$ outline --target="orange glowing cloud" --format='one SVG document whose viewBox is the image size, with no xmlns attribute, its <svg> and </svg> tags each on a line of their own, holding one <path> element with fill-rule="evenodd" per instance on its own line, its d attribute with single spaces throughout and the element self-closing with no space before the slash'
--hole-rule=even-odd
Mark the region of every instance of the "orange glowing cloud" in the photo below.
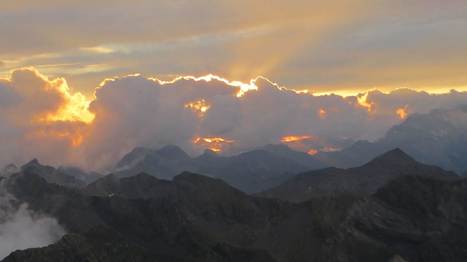
<svg viewBox="0 0 467 262">
<path fill-rule="evenodd" d="M 309 135 L 286 135 L 288 136 L 283 136 L 280 140 L 282 143 L 286 144 L 293 149 L 296 150 L 304 152 L 310 152 L 314 149 L 310 147 L 310 143 L 316 140 L 317 139 L 313 136 Z"/>
<path fill-rule="evenodd" d="M 358 95 L 357 97 L 357 101 L 360 106 L 364 108 L 370 113 L 371 113 L 374 111 L 375 107 L 375 103 L 368 100 L 368 91 L 367 93 Z"/>
<path fill-rule="evenodd" d="M 313 148 L 312 148 L 308 150 L 307 153 L 308 154 L 313 156 L 314 155 L 318 154 L 319 151 Z"/>
<path fill-rule="evenodd" d="M 320 119 L 326 119 L 327 117 L 327 112 L 324 108 L 320 108 L 318 111 L 318 115 Z"/>
<path fill-rule="evenodd" d="M 281 138 L 281 142 L 284 143 L 295 143 L 300 142 L 313 140 L 314 138 L 313 136 L 307 135 L 289 135 Z"/>
<path fill-rule="evenodd" d="M 203 117 L 211 107 L 210 104 L 207 103 L 205 99 L 201 99 L 196 101 L 195 101 L 185 104 L 185 108 L 189 109 L 196 113 L 198 116 L 199 117 Z"/>
<path fill-rule="evenodd" d="M 409 112 L 408 111 L 408 107 L 407 105 L 403 107 L 401 107 L 396 109 L 396 114 L 401 120 L 405 120 L 408 116 Z"/>
<path fill-rule="evenodd" d="M 194 144 L 213 151 L 216 152 L 222 152 L 226 146 L 235 142 L 234 140 L 228 139 L 221 137 L 196 137 L 193 141 Z"/>
</svg>

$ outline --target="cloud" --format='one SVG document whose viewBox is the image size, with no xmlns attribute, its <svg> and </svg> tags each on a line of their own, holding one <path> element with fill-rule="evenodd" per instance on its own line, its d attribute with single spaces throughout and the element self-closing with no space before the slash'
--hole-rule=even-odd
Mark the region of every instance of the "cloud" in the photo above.
<svg viewBox="0 0 467 262">
<path fill-rule="evenodd" d="M 3 142 L 0 152 L 0 163 L 5 164 L 12 162 L 21 163 L 35 157 L 52 164 L 73 164 L 88 168 L 109 168 L 123 155 L 137 146 L 160 147 L 169 144 L 176 144 L 193 154 L 199 153 L 206 148 L 221 149 L 227 154 L 236 153 L 268 144 L 281 142 L 284 136 L 297 137 L 286 143 L 297 149 L 310 152 L 335 150 L 359 139 L 375 140 L 383 136 L 389 128 L 404 121 L 410 114 L 425 113 L 438 108 L 449 108 L 464 104 L 467 99 L 467 93 L 453 91 L 449 93 L 436 95 L 405 89 L 398 90 L 388 93 L 373 91 L 355 96 L 344 97 L 336 95 L 326 95 L 318 96 L 288 89 L 259 76 L 247 83 L 232 81 L 211 75 L 200 77 L 180 77 L 168 82 L 139 75 L 125 76 L 106 80 L 96 89 L 93 97 L 88 99 L 80 93 L 73 93 L 63 78 L 49 80 L 34 69 L 21 69 L 13 72 L 10 79 L 0 81 L 0 137 Z"/>
<path fill-rule="evenodd" d="M 53 243 L 65 234 L 64 230 L 55 219 L 39 214 L 33 212 L 29 210 L 26 204 L 23 204 L 16 208 L 12 203 L 16 201 L 11 195 L 6 192 L 3 183 L 0 182 L 0 260 L 7 256 L 12 252 L 16 250 L 38 247 L 42 247 Z"/>
<path fill-rule="evenodd" d="M 403 119 L 411 114 L 427 112 L 435 108 L 452 107 L 466 102 L 467 94 L 454 92 L 442 95 L 431 95 L 427 93 L 408 90 L 399 90 L 387 94 L 376 91 L 357 97 L 343 97 L 335 95 L 319 96 L 297 92 L 280 86 L 264 78 L 258 78 L 247 84 L 237 84 L 213 78 L 183 78 L 170 82 L 164 82 L 139 76 L 129 76 L 105 82 L 96 92 L 96 98 L 91 104 L 90 109 L 96 116 L 84 145 L 88 159 L 92 166 L 110 163 L 137 145 L 141 146 L 158 147 L 168 144 L 177 144 L 192 153 L 202 150 L 193 140 L 199 137 L 215 138 L 219 137 L 235 142 L 226 144 L 224 149 L 228 154 L 243 151 L 267 144 L 280 142 L 283 136 L 307 136 L 312 138 L 289 145 L 305 151 L 310 149 L 325 150 L 342 147 L 350 141 L 360 139 L 376 139 L 382 136 L 390 127 L 401 122 L 401 110 L 404 110 Z M 238 97 L 242 88 L 251 90 Z M 196 108 L 192 105 L 203 105 Z M 369 109 L 366 104 L 372 105 Z"/>
<path fill-rule="evenodd" d="M 0 139 L 2 143 L 0 150 L 0 163 L 6 163 L 11 162 L 22 163 L 37 156 L 53 163 L 63 162 L 68 158 L 74 145 L 78 144 L 85 123 L 90 121 L 93 115 L 86 111 L 87 103 L 84 97 L 78 93 L 72 96 L 65 80 L 61 78 L 50 80 L 35 70 L 30 68 L 14 70 L 9 79 L 0 80 Z"/>
</svg>

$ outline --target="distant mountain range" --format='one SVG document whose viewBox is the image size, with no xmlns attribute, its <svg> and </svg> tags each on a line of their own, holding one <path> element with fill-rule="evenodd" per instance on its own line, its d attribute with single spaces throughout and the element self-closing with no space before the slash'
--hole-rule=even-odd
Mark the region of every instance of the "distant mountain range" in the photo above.
<svg viewBox="0 0 467 262">
<path fill-rule="evenodd" d="M 414 114 L 401 124 L 391 128 L 383 138 L 375 142 L 360 141 L 341 151 L 335 152 L 321 153 L 315 156 L 316 158 L 330 166 L 345 168 L 359 166 L 367 162 L 375 156 L 397 147 L 400 148 L 415 158 L 415 159 L 424 163 L 436 165 L 461 174 L 467 173 L 467 106 L 452 109 L 436 110 L 428 114 Z"/>
<path fill-rule="evenodd" d="M 28 203 L 30 209 L 55 218 L 69 233 L 56 243 L 46 247 L 13 252 L 2 262 L 71 261 L 124 261 L 143 262 L 147 261 L 214 262 L 247 261 L 251 262 L 364 261 L 465 261 L 467 257 L 467 181 L 439 168 L 418 163 L 400 150 L 394 150 L 361 167 L 348 170 L 324 169 L 315 174 L 298 175 L 296 183 L 308 183 L 302 188 L 287 187 L 295 184 L 293 178 L 278 187 L 296 190 L 299 195 L 304 188 L 317 194 L 309 194 L 297 203 L 271 198 L 247 195 L 219 179 L 186 172 L 176 176 L 170 181 L 142 173 L 135 176 L 119 178 L 116 174 L 103 177 L 81 189 L 66 187 L 47 182 L 42 170 L 28 169 L 11 174 L 3 184 L 18 201 Z M 288 195 L 278 194 L 280 198 L 289 199 Z M 307 180 L 314 176 L 323 178 Z M 332 176 L 339 178 L 325 181 Z M 335 183 L 340 186 L 329 186 Z"/>
<path fill-rule="evenodd" d="M 325 165 L 311 156 L 305 153 L 292 150 L 285 145 L 270 145 L 237 155 L 233 156 L 222 156 L 208 150 L 198 157 L 192 158 L 181 149 L 173 145 L 169 145 L 160 149 L 155 150 L 144 148 L 137 148 L 122 158 L 122 159 L 117 165 L 114 174 L 118 177 L 132 176 L 143 172 L 160 178 L 169 179 L 185 171 L 204 174 L 213 177 L 222 179 L 237 188 L 247 193 L 258 192 L 277 185 L 298 173 L 325 167 Z"/>
<path fill-rule="evenodd" d="M 73 188 L 81 188 L 103 176 L 96 172 L 86 172 L 79 168 L 75 167 L 60 167 L 56 168 L 48 165 L 44 165 L 40 163 L 37 159 L 34 159 L 20 167 L 13 164 L 8 165 L 1 170 L 0 171 L 0 176 L 7 177 L 20 172 L 26 174 L 33 174 L 37 175 L 41 177 L 50 183 Z"/>
</svg>

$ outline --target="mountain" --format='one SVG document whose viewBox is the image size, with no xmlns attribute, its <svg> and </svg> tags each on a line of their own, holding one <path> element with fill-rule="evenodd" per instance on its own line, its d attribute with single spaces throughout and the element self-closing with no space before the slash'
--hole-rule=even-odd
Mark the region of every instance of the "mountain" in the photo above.
<svg viewBox="0 0 467 262">
<path fill-rule="evenodd" d="M 381 154 L 386 151 L 392 148 L 399 147 L 419 161 L 424 163 L 436 165 L 449 170 L 462 174 L 467 172 L 467 106 L 450 109 L 441 109 L 435 110 L 427 114 L 414 114 L 401 124 L 391 128 L 383 138 L 375 142 L 360 141 L 349 147 L 339 152 L 319 153 L 316 158 L 330 165 L 344 168 L 358 166 L 368 161 L 375 155 Z"/>
<path fill-rule="evenodd" d="M 119 178 L 113 174 L 108 175 L 99 179 L 82 189 L 82 192 L 87 195 L 104 197 L 109 196 L 120 196 L 133 199 L 141 198 L 142 199 L 165 197 L 178 194 L 175 185 L 171 181 L 159 179 L 153 176 L 143 173 L 135 176 Z"/>
<path fill-rule="evenodd" d="M 368 195 L 373 193 L 393 179 L 402 176 L 414 176 L 435 177 L 441 179 L 458 179 L 457 175 L 437 167 L 419 163 L 400 149 L 394 149 L 374 159 L 368 163 L 360 167 L 347 169 L 331 168 L 308 172 L 296 176 L 276 187 L 259 194 L 267 197 L 278 198 L 291 201 L 300 202 L 318 196 L 325 196 L 345 193 L 347 194 Z"/>
<path fill-rule="evenodd" d="M 167 146 L 157 150 L 153 150 L 145 148 L 137 148 L 122 158 L 117 165 L 114 173 L 119 177 L 132 176 L 141 173 L 147 173 L 163 179 L 169 179 L 184 171 L 199 173 L 222 179 L 237 188 L 248 193 L 261 191 L 279 184 L 295 174 L 308 170 L 320 168 L 325 166 L 310 155 L 303 153 L 294 151 L 286 146 L 271 145 L 266 147 L 232 156 L 221 156 L 207 149 L 202 155 L 192 158 L 179 148 L 175 146 Z"/>
<path fill-rule="evenodd" d="M 57 172 L 72 176 L 77 179 L 84 182 L 86 184 L 88 184 L 102 177 L 103 175 L 97 172 L 91 171 L 85 171 L 82 169 L 78 167 L 70 166 L 61 166 L 57 168 Z"/>
<path fill-rule="evenodd" d="M 77 188 L 85 187 L 86 183 L 85 182 L 71 175 L 66 173 L 59 169 L 53 168 L 55 167 L 40 164 L 38 160 L 35 159 L 20 167 L 21 172 L 27 175 L 37 175 L 43 178 L 50 183 L 52 183 L 68 187 Z"/>
<path fill-rule="evenodd" d="M 6 188 L 19 201 L 26 202 L 31 210 L 55 217 L 69 233 L 56 243 L 46 247 L 13 252 L 2 262 L 55 261 L 184 261 L 214 261 L 218 262 L 243 261 L 257 262 L 278 261 L 288 262 L 327 261 L 465 261 L 467 257 L 467 179 L 443 180 L 444 172 L 440 169 L 427 167 L 427 171 L 433 172 L 432 176 L 399 176 L 378 189 L 375 193 L 365 196 L 348 194 L 314 197 L 302 203 L 293 203 L 247 195 L 220 180 L 185 172 L 170 181 L 164 181 L 145 174 L 121 179 L 117 182 L 115 177 L 102 178 L 107 186 L 99 188 L 94 196 L 83 194 L 78 190 L 49 183 L 37 175 L 16 174 L 7 179 Z M 396 150 L 368 164 L 381 171 L 394 164 L 400 170 L 410 167 L 414 161 Z M 442 173 L 434 176 L 436 170 Z"/>
<path fill-rule="evenodd" d="M 67 166 L 61 166 L 57 168 L 50 166 L 46 165 L 42 165 L 37 159 L 34 159 L 19 168 L 15 164 L 10 164 L 4 167 L 0 172 L 0 176 L 5 176 L 7 177 L 13 174 L 21 172 L 28 174 L 35 174 L 40 176 L 50 183 L 54 183 L 60 185 L 76 188 L 81 188 L 103 176 L 96 172 L 88 172 L 81 169 L 77 167 Z"/>
<path fill-rule="evenodd" d="M 177 147 L 172 145 L 168 145 L 158 150 L 154 150 L 138 147 L 125 156 L 117 163 L 116 172 L 122 175 L 134 175 L 144 171 L 162 178 L 170 178 L 186 170 L 192 170 L 196 168 L 191 164 L 191 159 L 184 151 Z"/>
<path fill-rule="evenodd" d="M 20 200 L 29 203 L 30 208 L 54 216 L 70 233 L 57 243 L 45 248 L 15 252 L 3 261 L 68 261 L 69 257 L 74 257 L 79 261 L 88 261 L 92 258 L 102 258 L 97 261 L 141 261 L 277 261 L 267 250 L 273 251 L 271 240 L 278 241 L 277 245 L 291 245 L 278 237 L 272 238 L 265 233 L 272 227 L 286 227 L 291 230 L 280 230 L 286 232 L 298 232 L 300 224 L 295 224 L 288 222 L 290 210 L 302 207 L 295 207 L 272 200 L 265 200 L 251 197 L 219 180 L 190 173 L 184 173 L 174 178 L 173 182 L 166 181 L 176 193 L 148 195 L 144 198 L 135 198 L 131 190 L 110 196 L 98 197 L 84 195 L 75 190 L 49 184 L 37 175 L 27 176 L 19 174 L 11 178 L 8 184 L 9 190 Z M 121 184 L 129 183 L 139 187 L 149 184 L 157 185 L 160 181 L 150 176 L 142 175 L 130 180 L 122 178 Z M 287 249 L 274 251 L 274 257 L 288 257 Z M 120 188 L 132 188 L 132 185 L 121 185 Z M 127 198 L 125 194 L 130 194 L 131 198 Z"/>
</svg>

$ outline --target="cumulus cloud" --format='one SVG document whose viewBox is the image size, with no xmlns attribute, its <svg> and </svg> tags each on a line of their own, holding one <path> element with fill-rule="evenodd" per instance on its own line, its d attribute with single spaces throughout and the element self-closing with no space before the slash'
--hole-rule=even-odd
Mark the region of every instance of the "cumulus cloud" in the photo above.
<svg viewBox="0 0 467 262">
<path fill-rule="evenodd" d="M 20 69 L 14 71 L 9 79 L 0 80 L 0 139 L 1 143 L 0 152 L 0 163 L 20 162 L 21 163 L 37 156 L 56 163 L 67 160 L 73 143 L 77 144 L 85 122 L 93 116 L 87 112 L 81 110 L 86 107 L 84 98 L 81 94 L 71 95 L 65 80 L 61 78 L 50 80 L 33 69 Z"/>
<path fill-rule="evenodd" d="M 3 185 L 0 182 L 0 260 L 7 256 L 13 251 L 18 250 L 36 247 L 40 247 L 48 245 L 56 241 L 65 234 L 64 229 L 59 225 L 55 219 L 43 215 L 37 214 L 29 210 L 26 204 L 23 204 L 18 207 L 14 205 L 15 200 L 14 197 L 7 193 Z"/>
<path fill-rule="evenodd" d="M 234 142 L 225 144 L 224 149 L 228 154 L 247 150 L 270 143 L 279 143 L 284 136 L 301 136 L 307 139 L 290 142 L 291 146 L 301 150 L 335 150 L 354 140 L 361 139 L 373 140 L 382 136 L 392 126 L 401 122 L 410 114 L 426 112 L 436 108 L 452 107 L 466 102 L 467 94 L 454 92 L 442 95 L 431 95 L 427 93 L 408 90 L 400 90 L 387 94 L 375 91 L 355 97 L 343 97 L 335 95 L 315 96 L 286 89 L 264 78 L 255 79 L 250 84 L 231 83 L 211 77 L 200 79 L 182 78 L 172 82 L 164 82 L 139 76 L 129 76 L 105 82 L 96 93 L 96 98 L 91 104 L 90 110 L 96 115 L 89 137 L 84 143 L 88 160 L 98 163 L 110 163 L 137 145 L 143 146 L 158 147 L 167 144 L 176 144 L 193 153 L 207 147 L 206 143 L 192 143 L 197 137 L 222 138 Z M 239 91 L 250 89 L 238 98 Z M 401 116 L 400 109 L 407 113 Z M 191 106 L 197 104 L 198 108 Z M 201 115 L 199 110 L 204 110 Z M 218 144 L 223 142 L 213 141 Z"/>
<path fill-rule="evenodd" d="M 207 148 L 221 150 L 227 154 L 237 153 L 267 144 L 284 142 L 297 149 L 311 152 L 336 150 L 358 139 L 374 140 L 382 137 L 389 128 L 403 121 L 409 114 L 429 112 L 434 109 L 455 107 L 467 102 L 467 93 L 454 92 L 437 95 L 405 89 L 386 93 L 373 91 L 356 96 L 344 97 L 336 95 L 319 96 L 290 90 L 261 77 L 246 83 L 231 81 L 216 76 L 194 77 L 182 77 L 168 82 L 136 75 L 105 80 L 96 90 L 94 97 L 88 101 L 80 94 L 71 92 L 64 79 L 49 80 L 34 70 L 24 69 L 13 73 L 11 78 L 0 83 L 0 118 L 3 124 L 0 128 L 0 137 L 4 144 L 0 149 L 0 162 L 4 164 L 11 162 L 21 162 L 36 157 L 53 164 L 76 164 L 89 168 L 109 168 L 123 155 L 137 146 L 158 147 L 175 143 L 194 155 Z M 282 139 L 287 136 L 293 139 Z"/>
</svg>

